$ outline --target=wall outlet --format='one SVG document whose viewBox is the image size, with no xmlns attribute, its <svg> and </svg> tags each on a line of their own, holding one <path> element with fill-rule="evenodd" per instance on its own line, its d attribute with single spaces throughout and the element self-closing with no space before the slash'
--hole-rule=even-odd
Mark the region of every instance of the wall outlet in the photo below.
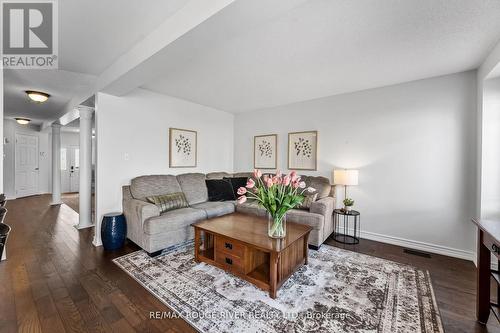
<svg viewBox="0 0 500 333">
<path fill-rule="evenodd" d="M 124 153 L 124 160 L 127 161 L 130 159 L 129 153 Z"/>
</svg>

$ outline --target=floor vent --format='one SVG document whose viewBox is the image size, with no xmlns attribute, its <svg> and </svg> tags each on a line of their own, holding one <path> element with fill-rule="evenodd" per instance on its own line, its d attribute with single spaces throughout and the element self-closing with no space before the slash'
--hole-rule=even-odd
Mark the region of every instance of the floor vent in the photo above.
<svg viewBox="0 0 500 333">
<path fill-rule="evenodd" d="M 431 254 L 426 252 L 421 251 L 412 249 L 408 249 L 407 248 L 403 249 L 403 252 L 409 254 L 418 256 L 427 258 L 431 258 Z"/>
</svg>

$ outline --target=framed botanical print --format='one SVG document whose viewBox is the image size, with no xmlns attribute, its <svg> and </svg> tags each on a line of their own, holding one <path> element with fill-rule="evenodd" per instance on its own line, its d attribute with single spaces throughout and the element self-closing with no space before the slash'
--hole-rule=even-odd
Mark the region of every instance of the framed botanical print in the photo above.
<svg viewBox="0 0 500 333">
<path fill-rule="evenodd" d="M 169 167 L 174 168 L 178 168 L 197 167 L 197 131 L 174 128 L 169 128 Z"/>
<path fill-rule="evenodd" d="M 295 170 L 317 170 L 317 157 L 318 131 L 307 131 L 305 132 L 293 132 L 288 134 L 288 169 Z"/>
<path fill-rule="evenodd" d="M 277 134 L 266 135 L 254 136 L 254 169 L 277 169 Z"/>
</svg>

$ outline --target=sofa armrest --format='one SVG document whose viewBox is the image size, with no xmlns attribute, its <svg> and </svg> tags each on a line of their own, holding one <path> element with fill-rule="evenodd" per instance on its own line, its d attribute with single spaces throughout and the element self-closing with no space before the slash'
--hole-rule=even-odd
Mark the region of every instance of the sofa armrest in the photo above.
<svg viewBox="0 0 500 333">
<path fill-rule="evenodd" d="M 134 220 L 138 221 L 141 226 L 143 225 L 144 221 L 148 219 L 148 218 L 160 216 L 159 208 L 155 205 L 141 200 L 133 199 L 123 200 L 123 207 L 125 215 L 128 219 L 132 218 Z"/>
<path fill-rule="evenodd" d="M 329 196 L 316 201 L 311 204 L 310 208 L 310 212 L 313 213 L 322 214 L 320 215 L 327 216 L 332 215 L 335 205 L 335 201 L 334 197 Z"/>
</svg>

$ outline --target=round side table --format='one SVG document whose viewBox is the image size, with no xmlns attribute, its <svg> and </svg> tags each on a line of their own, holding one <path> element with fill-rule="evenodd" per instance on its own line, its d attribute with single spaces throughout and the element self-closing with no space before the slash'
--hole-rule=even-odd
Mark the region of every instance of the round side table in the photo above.
<svg viewBox="0 0 500 333">
<path fill-rule="evenodd" d="M 350 211 L 345 211 L 342 209 L 335 209 L 333 213 L 334 225 L 334 240 L 340 243 L 347 244 L 358 244 L 360 236 L 360 212 L 354 210 Z M 350 220 L 354 223 L 353 228 L 349 230 L 349 224 Z"/>
<path fill-rule="evenodd" d="M 104 215 L 102 222 L 101 229 L 101 237 L 104 249 L 107 250 L 114 250 L 118 249 L 122 247 L 125 241 L 127 233 L 127 227 L 125 218 L 122 213 L 110 213 Z"/>
</svg>

